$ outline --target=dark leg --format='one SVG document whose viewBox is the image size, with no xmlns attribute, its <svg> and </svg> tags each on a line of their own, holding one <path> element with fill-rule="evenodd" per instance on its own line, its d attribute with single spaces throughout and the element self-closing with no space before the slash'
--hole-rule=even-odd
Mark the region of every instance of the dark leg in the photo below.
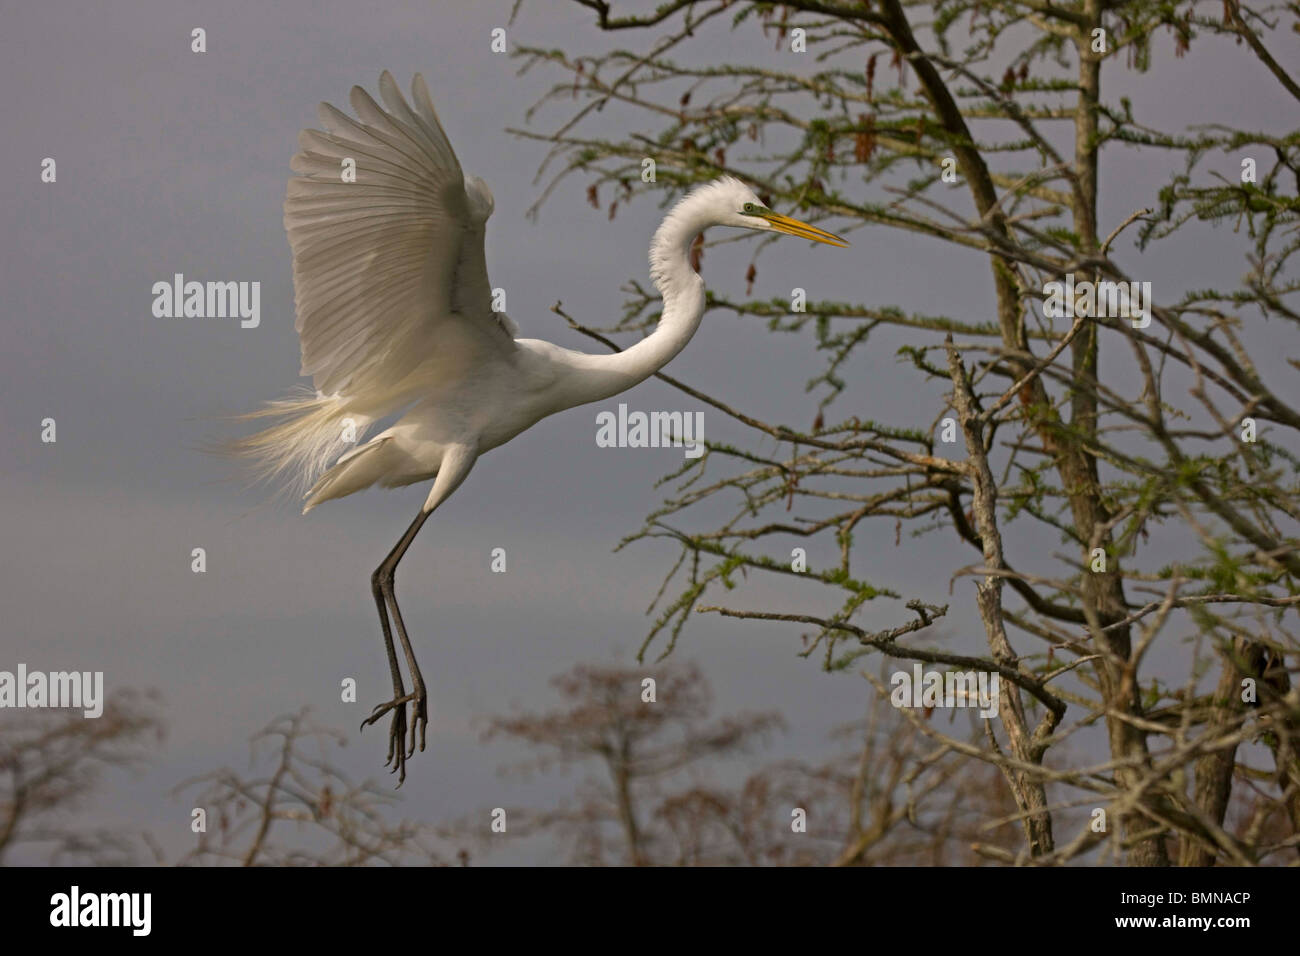
<svg viewBox="0 0 1300 956">
<path fill-rule="evenodd" d="M 427 695 L 426 688 L 404 625 L 395 595 L 395 573 L 397 566 L 428 517 L 464 480 L 477 458 L 477 448 L 472 444 L 456 444 L 445 447 L 433 486 L 420 513 L 372 576 L 372 587 L 380 613 L 390 666 L 393 673 L 395 693 L 392 701 L 378 706 L 363 726 L 374 722 L 390 710 L 394 711 L 390 732 L 389 757 L 400 776 L 398 786 L 404 781 L 406 759 L 414 753 L 418 728 L 420 749 L 424 750 L 427 725 Z M 405 655 L 413 686 L 411 695 L 404 692 L 397 663 L 385 604 L 389 610 Z M 405 739 L 406 722 L 405 705 L 413 702 L 409 748 Z"/>
<path fill-rule="evenodd" d="M 392 711 L 387 764 L 391 763 L 393 770 L 399 773 L 399 787 L 404 780 L 406 758 L 414 752 L 416 726 L 420 726 L 421 750 L 424 742 L 424 729 L 427 724 L 427 692 L 398 610 L 394 588 L 395 569 L 429 515 L 423 510 L 372 575 L 372 589 L 378 608 L 394 686 L 394 699 L 379 705 L 363 723 L 362 728 L 375 722 L 387 712 Z M 402 683 L 387 612 L 386 603 L 391 606 L 394 620 L 413 681 L 413 693 L 407 696 Z M 414 710 L 409 754 L 406 743 L 406 703 L 414 701 Z"/>
<path fill-rule="evenodd" d="M 394 690 L 392 702 L 377 705 L 372 713 L 361 725 L 362 730 L 392 709 L 393 713 L 388 752 L 384 766 L 391 765 L 394 771 L 401 770 L 404 779 L 404 766 L 400 766 L 402 749 L 405 740 L 406 718 L 404 703 L 409 699 L 406 695 L 399 668 L 384 598 L 377 571 L 372 575 L 372 592 L 377 604 Z"/>
<path fill-rule="evenodd" d="M 410 744 L 407 753 L 408 757 L 414 755 L 416 744 L 416 731 L 419 730 L 419 748 L 422 752 L 425 748 L 425 733 L 427 726 L 427 696 L 426 687 L 407 634 L 395 594 L 395 588 L 390 578 L 387 594 L 392 614 L 392 620 L 403 648 L 413 686 L 413 703 Z"/>
</svg>

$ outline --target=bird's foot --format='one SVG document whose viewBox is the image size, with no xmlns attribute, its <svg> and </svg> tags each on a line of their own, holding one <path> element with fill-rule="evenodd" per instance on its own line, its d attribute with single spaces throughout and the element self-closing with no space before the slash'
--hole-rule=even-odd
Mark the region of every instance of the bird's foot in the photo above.
<svg viewBox="0 0 1300 956">
<path fill-rule="evenodd" d="M 414 693 L 396 697 L 390 701 L 376 705 L 371 714 L 361 724 L 361 730 L 376 722 L 388 712 L 393 712 L 390 727 L 388 751 L 384 766 L 390 766 L 390 772 L 399 773 L 398 788 L 405 780 L 405 762 L 409 755 L 406 749 L 406 735 L 407 725 L 406 706 L 408 702 L 416 701 L 415 723 L 419 723 L 422 710 L 427 713 L 427 700 L 421 701 L 421 695 Z M 415 728 L 413 724 L 412 729 L 412 754 L 413 750 Z M 420 746 L 423 750 L 423 733 Z"/>
</svg>

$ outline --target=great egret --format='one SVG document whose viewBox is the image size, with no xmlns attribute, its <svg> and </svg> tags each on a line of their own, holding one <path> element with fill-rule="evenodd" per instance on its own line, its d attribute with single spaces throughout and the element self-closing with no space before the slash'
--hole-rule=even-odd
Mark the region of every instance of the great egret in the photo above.
<svg viewBox="0 0 1300 956">
<path fill-rule="evenodd" d="M 325 103 L 318 110 L 326 131 L 303 130 L 283 209 L 291 249 L 303 375 L 312 376 L 314 387 L 244 417 L 280 419 L 275 425 L 233 443 L 233 451 L 254 461 L 262 477 L 293 477 L 305 491 L 305 510 L 376 484 L 390 488 L 433 480 L 420 512 L 371 577 L 393 684 L 393 699 L 375 707 L 362 728 L 392 712 L 387 763 L 404 781 L 406 760 L 425 745 L 428 694 L 394 594 L 395 569 L 430 514 L 462 483 L 481 454 L 504 443 L 550 414 L 623 393 L 664 366 L 685 346 L 699 326 L 705 306 L 704 284 L 688 259 L 693 240 L 708 226 L 725 226 L 786 234 L 843 247 L 844 239 L 770 210 L 741 181 L 727 176 L 693 190 L 673 207 L 653 237 L 649 255 L 651 276 L 663 300 L 662 316 L 652 334 L 618 354 L 585 354 L 536 339 L 516 339 L 517 327 L 506 315 L 494 312 L 484 252 L 484 226 L 495 205 L 486 183 L 463 173 L 418 73 L 412 83 L 413 110 L 387 70 L 378 84 L 385 111 L 358 85 L 349 97 L 358 120 Z M 401 413 L 394 425 L 352 448 L 374 421 Z M 393 642 L 394 627 L 414 686 L 406 692 Z M 413 705 L 408 745 L 406 704 Z"/>
</svg>

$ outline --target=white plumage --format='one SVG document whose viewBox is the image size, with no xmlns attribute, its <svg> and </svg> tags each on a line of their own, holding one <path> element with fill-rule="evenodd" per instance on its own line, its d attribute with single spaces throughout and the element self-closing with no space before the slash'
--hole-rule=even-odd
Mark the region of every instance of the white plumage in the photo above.
<svg viewBox="0 0 1300 956">
<path fill-rule="evenodd" d="M 619 354 L 589 355 L 539 340 L 516 339 L 517 327 L 504 314 L 494 313 L 484 247 L 485 225 L 495 205 L 485 182 L 464 174 L 418 73 L 408 105 L 388 71 L 378 83 L 383 109 L 359 86 L 350 91 L 355 120 L 326 103 L 319 106 L 323 131 L 303 130 L 283 213 L 291 245 L 302 374 L 315 386 L 245 417 L 279 419 L 274 425 L 233 443 L 233 452 L 251 460 L 262 477 L 289 479 L 305 491 L 305 510 L 376 484 L 389 488 L 432 479 L 432 488 L 413 524 L 371 577 L 394 685 L 394 699 L 375 708 L 366 725 L 392 711 L 388 760 L 404 779 L 406 761 L 427 726 L 427 693 L 398 609 L 394 589 L 395 568 L 429 514 L 459 486 L 478 457 L 552 413 L 619 394 L 653 374 L 681 350 L 697 329 L 706 304 L 702 282 L 689 263 L 690 244 L 706 227 L 718 225 L 784 233 L 840 246 L 845 240 L 767 209 L 747 186 L 730 176 L 697 188 L 673 208 L 651 241 L 651 274 L 665 304 L 655 332 Z M 389 611 L 410 670 L 413 691 L 405 692 L 390 630 Z M 396 424 L 362 443 L 372 423 L 397 414 Z M 409 748 L 405 745 L 407 703 L 414 705 Z M 343 173 L 354 162 L 355 182 Z"/>
</svg>

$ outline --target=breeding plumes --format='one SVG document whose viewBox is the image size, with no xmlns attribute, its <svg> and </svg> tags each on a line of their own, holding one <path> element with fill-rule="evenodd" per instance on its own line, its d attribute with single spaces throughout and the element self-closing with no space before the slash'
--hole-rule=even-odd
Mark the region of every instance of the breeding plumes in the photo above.
<svg viewBox="0 0 1300 956">
<path fill-rule="evenodd" d="M 387 764 L 404 780 L 406 759 L 426 744 L 427 691 L 394 594 L 395 569 L 428 517 L 463 482 L 478 458 L 551 414 L 625 392 L 664 366 L 685 346 L 699 326 L 705 306 L 704 284 L 689 262 L 691 242 L 708 226 L 725 226 L 790 235 L 839 246 L 848 244 L 837 236 L 770 210 L 741 181 L 727 176 L 697 188 L 675 205 L 654 235 L 650 250 L 650 273 L 663 301 L 662 316 L 653 333 L 618 354 L 585 354 L 539 340 L 516 338 L 517 326 L 493 309 L 484 248 L 485 225 L 495 203 L 481 179 L 464 174 L 438 119 L 422 76 L 415 75 L 410 106 L 386 71 L 378 84 L 384 110 L 359 86 L 350 91 L 355 120 L 326 103 L 318 111 L 325 131 L 303 130 L 287 192 L 284 220 L 291 245 L 302 375 L 311 376 L 314 388 L 246 416 L 276 419 L 270 427 L 234 443 L 234 452 L 251 460 L 261 477 L 292 480 L 305 494 L 304 511 L 374 485 L 390 487 L 433 481 L 419 514 L 372 575 L 372 592 L 377 606 L 393 685 L 393 699 L 375 707 L 362 728 L 391 713 Z M 413 688 L 406 691 L 393 640 L 396 631 Z M 363 441 L 373 423 L 396 414 L 395 424 Z"/>
</svg>

